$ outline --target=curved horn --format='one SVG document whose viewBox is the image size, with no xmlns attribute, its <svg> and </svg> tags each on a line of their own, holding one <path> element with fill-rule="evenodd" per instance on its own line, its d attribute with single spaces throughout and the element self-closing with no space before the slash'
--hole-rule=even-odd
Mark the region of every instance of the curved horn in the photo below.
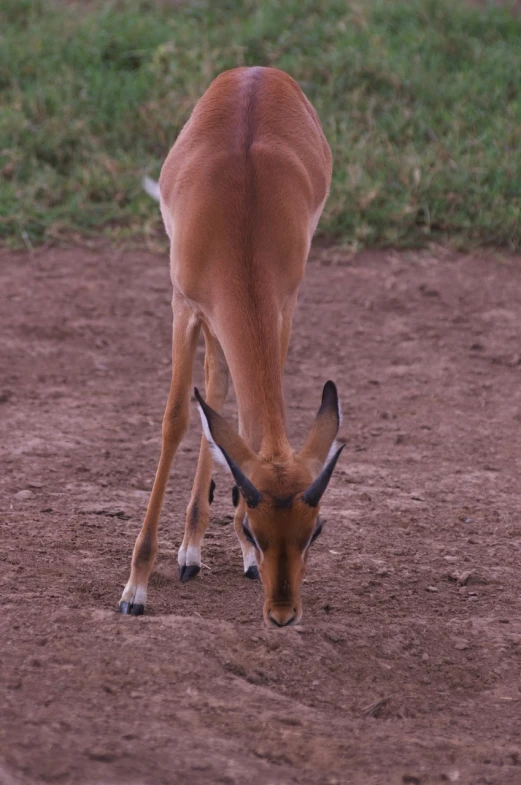
<svg viewBox="0 0 521 785">
<path fill-rule="evenodd" d="M 318 476 L 302 495 L 301 500 L 311 507 L 317 507 L 330 481 L 333 471 L 343 449 L 346 444 L 342 444 Z"/>
<path fill-rule="evenodd" d="M 217 445 L 221 451 L 229 467 L 238 488 L 248 507 L 255 508 L 261 500 L 262 496 L 260 492 L 256 488 L 251 481 L 247 478 L 239 467 L 228 454 L 220 445 Z"/>
</svg>

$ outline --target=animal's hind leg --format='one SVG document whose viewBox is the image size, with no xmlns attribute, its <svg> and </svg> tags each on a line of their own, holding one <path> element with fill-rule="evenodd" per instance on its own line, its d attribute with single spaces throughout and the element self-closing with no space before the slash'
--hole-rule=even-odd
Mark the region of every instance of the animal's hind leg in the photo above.
<svg viewBox="0 0 521 785">
<path fill-rule="evenodd" d="M 173 303 L 174 312 L 173 327 L 173 357 L 171 386 L 162 425 L 162 445 L 161 454 L 144 523 L 136 541 L 132 558 L 130 578 L 122 594 L 119 607 L 122 614 L 142 615 L 146 602 L 148 581 L 158 549 L 158 522 L 168 478 L 173 458 L 187 428 L 189 420 L 190 396 L 194 356 L 201 323 L 181 297 L 175 297 Z"/>
<path fill-rule="evenodd" d="M 212 470 L 212 457 L 204 434 L 201 440 L 200 454 L 190 502 L 187 509 L 184 538 L 178 553 L 179 576 L 184 583 L 199 573 L 201 563 L 201 544 L 209 522 L 209 509 L 215 486 L 211 478 Z M 228 367 L 220 344 L 207 326 L 203 324 L 206 346 L 205 367 L 206 401 L 216 412 L 221 413 L 227 395 L 229 378 Z"/>
</svg>

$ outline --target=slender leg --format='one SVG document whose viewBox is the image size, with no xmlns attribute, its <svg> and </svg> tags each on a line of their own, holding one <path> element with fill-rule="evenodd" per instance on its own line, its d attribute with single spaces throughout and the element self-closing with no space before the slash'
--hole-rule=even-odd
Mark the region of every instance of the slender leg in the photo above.
<svg viewBox="0 0 521 785">
<path fill-rule="evenodd" d="M 204 434 L 201 440 L 200 454 L 190 502 L 187 509 L 184 538 L 178 553 L 179 576 L 184 583 L 199 573 L 201 563 L 201 544 L 209 522 L 209 511 L 214 485 L 211 479 L 212 469 L 212 457 Z M 221 412 L 227 395 L 229 378 L 228 367 L 220 344 L 208 327 L 203 324 L 206 345 L 205 366 L 206 400 L 215 411 Z"/>
<path fill-rule="evenodd" d="M 173 305 L 174 312 L 173 327 L 173 357 L 171 386 L 162 425 L 162 446 L 160 458 L 144 523 L 136 541 L 132 558 L 130 578 L 122 594 L 120 602 L 120 612 L 126 614 L 139 615 L 143 613 L 146 602 L 148 580 L 158 550 L 158 522 L 168 478 L 174 455 L 188 426 L 190 403 L 190 391 L 192 379 L 193 361 L 201 323 L 180 296 L 174 296 Z"/>
<path fill-rule="evenodd" d="M 246 506 L 243 499 L 239 494 L 238 504 L 234 518 L 234 527 L 241 547 L 243 559 L 243 568 L 244 576 L 250 579 L 259 579 L 259 574 L 257 564 L 255 549 L 246 539 L 243 532 L 243 523 L 246 516 Z"/>
</svg>

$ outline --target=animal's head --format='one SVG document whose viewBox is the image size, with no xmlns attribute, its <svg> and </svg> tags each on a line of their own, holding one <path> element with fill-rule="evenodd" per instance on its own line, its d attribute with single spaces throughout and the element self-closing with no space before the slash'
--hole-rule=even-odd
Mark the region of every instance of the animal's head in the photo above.
<svg viewBox="0 0 521 785">
<path fill-rule="evenodd" d="M 303 614 L 300 590 L 310 546 L 320 534 L 322 527 L 319 511 L 320 502 L 344 445 L 337 448 L 335 441 L 340 423 L 340 410 L 336 388 L 333 382 L 327 382 L 323 391 L 322 402 L 313 426 L 300 453 L 289 453 L 283 457 L 263 457 L 254 453 L 236 431 L 218 414 L 207 405 L 196 390 L 204 431 L 215 459 L 226 466 L 232 473 L 241 498 L 239 514 L 243 513 L 242 530 L 245 537 L 255 550 L 257 562 L 265 593 L 264 616 L 267 623 L 276 626 L 284 626 L 298 622 Z"/>
</svg>

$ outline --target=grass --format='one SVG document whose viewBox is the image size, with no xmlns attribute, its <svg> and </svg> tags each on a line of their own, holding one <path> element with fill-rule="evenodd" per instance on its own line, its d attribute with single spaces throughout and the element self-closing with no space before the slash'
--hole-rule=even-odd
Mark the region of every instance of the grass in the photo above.
<svg viewBox="0 0 521 785">
<path fill-rule="evenodd" d="M 334 156 L 334 183 L 319 231 L 355 246 L 417 246 L 433 240 L 464 247 L 486 244 L 521 247 L 521 18 L 489 2 L 485 8 L 468 7 L 462 0 L 361 0 L 355 3 L 344 0 L 232 0 L 174 3 L 128 0 L 77 4 L 39 0 L 3 0 L 0 9 L 0 224 L 0 242 L 31 245 L 59 240 L 75 233 L 130 237 L 139 241 L 157 236 L 160 225 L 157 207 L 141 192 L 140 179 L 145 171 L 157 177 L 161 163 L 197 99 L 219 71 L 239 65 L 275 65 L 294 75 L 318 110 Z"/>
</svg>

